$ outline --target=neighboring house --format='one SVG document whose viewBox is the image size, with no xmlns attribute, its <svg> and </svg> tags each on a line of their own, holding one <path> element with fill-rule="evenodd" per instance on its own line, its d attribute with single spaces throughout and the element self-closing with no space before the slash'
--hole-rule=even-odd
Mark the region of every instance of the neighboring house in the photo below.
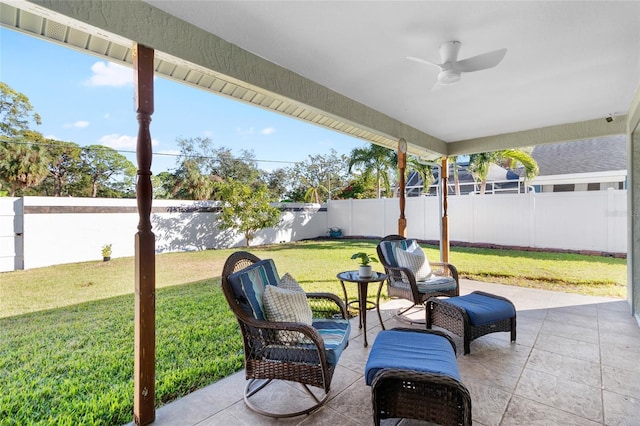
<svg viewBox="0 0 640 426">
<path fill-rule="evenodd" d="M 555 192 L 605 190 L 609 188 L 620 189 L 626 189 L 627 167 L 627 140 L 625 135 L 614 136 L 581 140 L 556 144 L 540 145 L 535 147 L 532 152 L 532 156 L 536 159 L 540 171 L 538 176 L 530 183 L 535 186 L 536 192 Z"/>
<path fill-rule="evenodd" d="M 533 148 L 532 155 L 539 167 L 539 175 L 526 183 L 526 189 L 538 192 L 557 192 L 605 190 L 609 188 L 626 189 L 627 167 L 627 140 L 625 135 L 620 135 L 552 144 L 540 145 Z M 525 192 L 525 185 L 520 177 L 523 173 L 523 169 L 509 170 L 496 165 L 492 165 L 487 181 L 487 193 Z M 460 193 L 464 195 L 479 191 L 479 186 L 468 171 L 468 162 L 460 162 L 457 167 L 460 186 Z M 407 180 L 407 196 L 420 196 L 422 181 L 419 175 L 413 171 Z M 450 194 L 455 194 L 453 171 L 451 165 L 448 180 Z M 439 185 L 438 172 L 434 171 L 435 180 L 430 191 L 431 196 L 436 194 L 435 186 Z"/>
</svg>

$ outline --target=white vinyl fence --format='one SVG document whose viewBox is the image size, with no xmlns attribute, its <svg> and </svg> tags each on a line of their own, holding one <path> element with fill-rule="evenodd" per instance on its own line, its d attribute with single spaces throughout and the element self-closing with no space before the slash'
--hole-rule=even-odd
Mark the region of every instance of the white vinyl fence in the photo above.
<svg viewBox="0 0 640 426">
<path fill-rule="evenodd" d="M 449 236 L 451 241 L 481 244 L 492 244 L 516 247 L 541 248 L 609 253 L 627 253 L 627 205 L 626 190 L 609 189 L 605 191 L 450 196 L 448 200 Z M 342 228 L 344 235 L 382 236 L 397 232 L 399 212 L 399 203 L 397 199 L 377 200 L 349 200 L 331 201 L 328 210 L 329 226 Z M 413 197 L 406 199 L 407 236 L 427 240 L 440 240 L 439 197 Z"/>
<path fill-rule="evenodd" d="M 506 246 L 572 250 L 609 253 L 627 253 L 627 214 L 626 191 L 610 189 L 606 191 L 450 196 L 448 203 L 450 241 L 493 244 Z M 138 220 L 136 200 L 75 198 L 25 197 L 21 198 L 0 198 L 0 272 L 74 262 L 100 260 L 102 245 L 112 244 L 113 257 L 133 256 Z M 368 200 L 334 200 L 325 205 L 277 203 L 283 213 L 279 227 L 260 231 L 251 245 L 259 245 L 302 240 L 326 235 L 329 226 L 340 228 L 344 236 L 364 236 L 379 237 L 397 232 L 399 209 L 398 199 Z M 243 236 L 219 230 L 216 226 L 217 204 L 212 202 L 153 200 L 152 222 L 157 253 L 245 246 Z M 427 240 L 440 240 L 439 197 L 411 197 L 406 200 L 407 233 L 410 237 Z"/>
<path fill-rule="evenodd" d="M 134 238 L 139 221 L 136 200 L 130 199 L 63 198 L 45 197 L 25 197 L 21 198 L 0 198 L 0 271 L 27 269 L 58 264 L 102 259 L 101 246 L 112 243 L 112 257 L 134 256 Z M 217 202 L 176 201 L 172 200 L 154 200 L 152 210 L 152 225 L 156 240 L 156 253 L 224 248 L 242 246 L 246 244 L 243 236 L 219 230 L 216 226 Z M 259 245 L 313 238 L 326 232 L 326 207 L 315 204 L 284 204 L 278 204 L 282 209 L 281 221 L 278 227 L 259 231 L 251 245 Z"/>
</svg>

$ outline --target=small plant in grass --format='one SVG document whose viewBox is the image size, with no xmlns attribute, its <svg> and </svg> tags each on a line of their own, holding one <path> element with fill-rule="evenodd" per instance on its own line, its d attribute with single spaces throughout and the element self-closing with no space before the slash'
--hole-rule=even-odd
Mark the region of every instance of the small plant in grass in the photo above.
<svg viewBox="0 0 640 426">
<path fill-rule="evenodd" d="M 103 258 L 104 261 L 109 261 L 112 253 L 112 244 L 106 244 L 102 246 L 101 251 Z"/>
</svg>

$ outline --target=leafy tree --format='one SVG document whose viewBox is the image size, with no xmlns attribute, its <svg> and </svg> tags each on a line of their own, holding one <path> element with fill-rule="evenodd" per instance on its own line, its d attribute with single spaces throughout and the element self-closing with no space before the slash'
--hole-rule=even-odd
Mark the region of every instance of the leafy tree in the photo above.
<svg viewBox="0 0 640 426">
<path fill-rule="evenodd" d="M 217 183 L 221 197 L 223 205 L 219 218 L 219 227 L 222 229 L 235 231 L 243 234 L 248 248 L 256 232 L 264 228 L 273 227 L 279 223 L 280 217 L 280 210 L 270 205 L 270 195 L 267 187 L 263 184 L 255 188 L 241 182 L 232 180 Z"/>
<path fill-rule="evenodd" d="M 265 182 L 270 192 L 273 199 L 278 200 L 282 200 L 285 196 L 290 185 L 290 180 L 288 171 L 284 168 L 279 168 L 269 172 L 264 172 L 261 180 Z"/>
<path fill-rule="evenodd" d="M 213 176 L 217 176 L 223 179 L 232 179 L 251 184 L 259 178 L 260 174 L 255 161 L 255 157 L 252 151 L 243 150 L 240 157 L 234 157 L 229 148 L 223 147 L 215 147 L 211 138 L 205 137 L 197 137 L 188 139 L 180 138 L 177 141 L 181 153 L 177 160 L 178 169 L 188 160 L 192 169 L 196 166 L 201 175 Z"/>
<path fill-rule="evenodd" d="M 306 191 L 302 186 L 298 185 L 296 185 L 287 192 L 286 197 L 286 201 L 291 202 L 305 202 L 305 195 Z"/>
<path fill-rule="evenodd" d="M 213 146 L 213 142 L 210 138 L 204 137 L 189 138 L 191 139 L 178 138 L 176 141 L 180 149 L 180 155 L 177 159 L 177 166 L 180 167 L 185 161 L 189 161 L 197 167 L 202 174 L 207 174 L 214 169 L 216 158 Z"/>
<path fill-rule="evenodd" d="M 136 167 L 124 156 L 113 149 L 102 145 L 92 145 L 85 147 L 82 153 L 82 163 L 83 185 L 91 197 L 97 197 L 101 189 L 104 195 L 113 194 L 113 190 L 120 192 L 132 189 L 133 181 L 136 174 Z M 119 187 L 119 183 L 125 184 Z"/>
<path fill-rule="evenodd" d="M 391 172 L 397 170 L 397 153 L 390 149 L 375 144 L 371 144 L 365 147 L 355 148 L 351 153 L 348 165 L 348 170 L 351 174 L 354 169 L 358 169 L 366 176 L 374 175 L 377 183 L 377 197 L 381 198 L 383 187 L 387 196 L 391 196 L 391 180 L 390 176 Z"/>
<path fill-rule="evenodd" d="M 375 198 L 377 186 L 371 177 L 367 179 L 362 175 L 358 175 L 344 187 L 335 193 L 335 199 L 360 199 Z"/>
<path fill-rule="evenodd" d="M 42 142 L 42 134 L 29 129 L 30 123 L 41 124 L 40 115 L 34 112 L 27 96 L 14 90 L 5 83 L 0 82 L 0 186 L 5 186 L 11 196 L 15 196 L 16 192 L 37 186 L 46 176 L 46 153 L 35 143 Z"/>
<path fill-rule="evenodd" d="M 242 150 L 240 157 L 234 157 L 231 153 L 231 149 L 222 147 L 215 150 L 216 163 L 212 169 L 211 174 L 226 180 L 231 179 L 242 182 L 246 184 L 253 185 L 259 181 L 261 174 L 255 161 L 255 156 L 252 151 Z"/>
<path fill-rule="evenodd" d="M 169 171 L 164 171 L 152 176 L 151 177 L 153 189 L 153 195 L 154 199 L 168 199 L 172 198 L 174 188 L 178 187 L 177 186 L 177 176 Z"/>
<path fill-rule="evenodd" d="M 29 125 L 32 120 L 36 124 L 41 124 L 41 118 L 37 113 L 33 112 L 33 108 L 27 96 L 10 88 L 7 84 L 0 82 L 0 135 L 11 137 L 19 136 L 29 129 Z"/>
<path fill-rule="evenodd" d="M 329 155 L 309 155 L 307 160 L 297 163 L 291 170 L 290 177 L 293 184 L 293 188 L 288 195 L 292 200 L 297 201 L 321 203 L 329 199 L 334 188 L 341 188 L 345 185 L 346 179 L 347 160 L 346 156 L 338 156 L 337 152 L 332 149 Z"/>
<path fill-rule="evenodd" d="M 510 149 L 506 150 L 472 154 L 469 161 L 469 168 L 475 179 L 481 182 L 480 194 L 484 194 L 486 190 L 486 183 L 489 170 L 491 164 L 511 165 L 513 169 L 519 164 L 523 165 L 525 172 L 525 179 L 529 180 L 538 175 L 539 170 L 536 162 L 530 154 L 523 150 Z"/>
<path fill-rule="evenodd" d="M 0 180 L 8 184 L 10 196 L 15 196 L 17 191 L 36 186 L 44 180 L 48 173 L 46 152 L 40 145 L 34 144 L 22 138 L 13 138 L 13 141 L 0 141 Z"/>
<path fill-rule="evenodd" d="M 229 148 L 222 147 L 216 148 L 210 138 L 204 137 L 197 137 L 187 139 L 181 138 L 177 140 L 181 153 L 177 160 L 177 167 L 174 173 L 173 186 L 171 190 L 172 196 L 182 199 L 194 199 L 198 200 L 219 199 L 214 182 L 230 179 L 236 180 L 251 185 L 258 185 L 260 181 L 260 172 L 254 160 L 254 154 L 250 151 L 242 151 L 241 158 L 234 157 Z"/>
<path fill-rule="evenodd" d="M 49 174 L 41 185 L 47 195 L 52 195 L 56 197 L 67 195 L 75 195 L 70 191 L 72 183 L 82 181 L 80 174 L 82 166 L 82 149 L 77 143 L 59 141 L 51 139 L 46 139 L 44 147 L 48 154 L 49 161 L 48 164 Z"/>
</svg>

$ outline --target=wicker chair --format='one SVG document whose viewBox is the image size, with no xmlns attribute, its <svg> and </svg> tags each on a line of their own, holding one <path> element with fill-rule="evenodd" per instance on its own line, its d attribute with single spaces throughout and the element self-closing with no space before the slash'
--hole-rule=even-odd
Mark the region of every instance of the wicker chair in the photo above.
<svg viewBox="0 0 640 426">
<path fill-rule="evenodd" d="M 439 296 L 447 296 L 451 297 L 459 295 L 459 279 L 456 267 L 450 263 L 438 262 L 429 262 L 435 278 L 441 279 L 446 277 L 450 279 L 450 284 L 445 286 L 439 285 L 433 286 L 417 281 L 413 273 L 410 269 L 398 266 L 394 259 L 390 259 L 389 245 L 400 244 L 411 241 L 400 235 L 388 235 L 381 240 L 377 247 L 378 257 L 383 266 L 388 277 L 387 284 L 388 296 L 392 298 L 401 298 L 411 301 L 412 305 L 406 308 L 402 308 L 397 311 L 396 317 L 406 322 L 422 324 L 426 323 L 426 311 L 425 315 L 425 321 L 417 321 L 409 318 L 405 315 L 416 308 L 424 308 L 426 302 L 430 297 Z"/>
<path fill-rule="evenodd" d="M 313 326 L 292 322 L 275 322 L 257 318 L 252 311 L 250 303 L 244 295 L 238 293 L 237 278 L 261 260 L 248 252 L 235 252 L 226 260 L 222 274 L 222 289 L 231 309 L 237 318 L 243 338 L 245 361 L 245 376 L 248 381 L 244 393 L 244 399 L 247 406 L 259 414 L 278 418 L 291 417 L 307 414 L 319 408 L 326 402 L 335 368 L 340 354 L 348 343 L 350 327 L 346 309 L 343 302 L 338 296 L 328 293 L 305 293 L 313 314 Z M 250 398 L 274 380 L 279 380 L 300 383 L 312 399 L 311 406 L 302 410 L 288 413 L 274 413 L 260 408 L 253 403 Z M 308 386 L 320 388 L 325 393 L 318 398 Z M 331 335 L 337 328 L 339 344 L 332 345 Z M 330 329 L 328 333 L 318 330 Z"/>
</svg>

